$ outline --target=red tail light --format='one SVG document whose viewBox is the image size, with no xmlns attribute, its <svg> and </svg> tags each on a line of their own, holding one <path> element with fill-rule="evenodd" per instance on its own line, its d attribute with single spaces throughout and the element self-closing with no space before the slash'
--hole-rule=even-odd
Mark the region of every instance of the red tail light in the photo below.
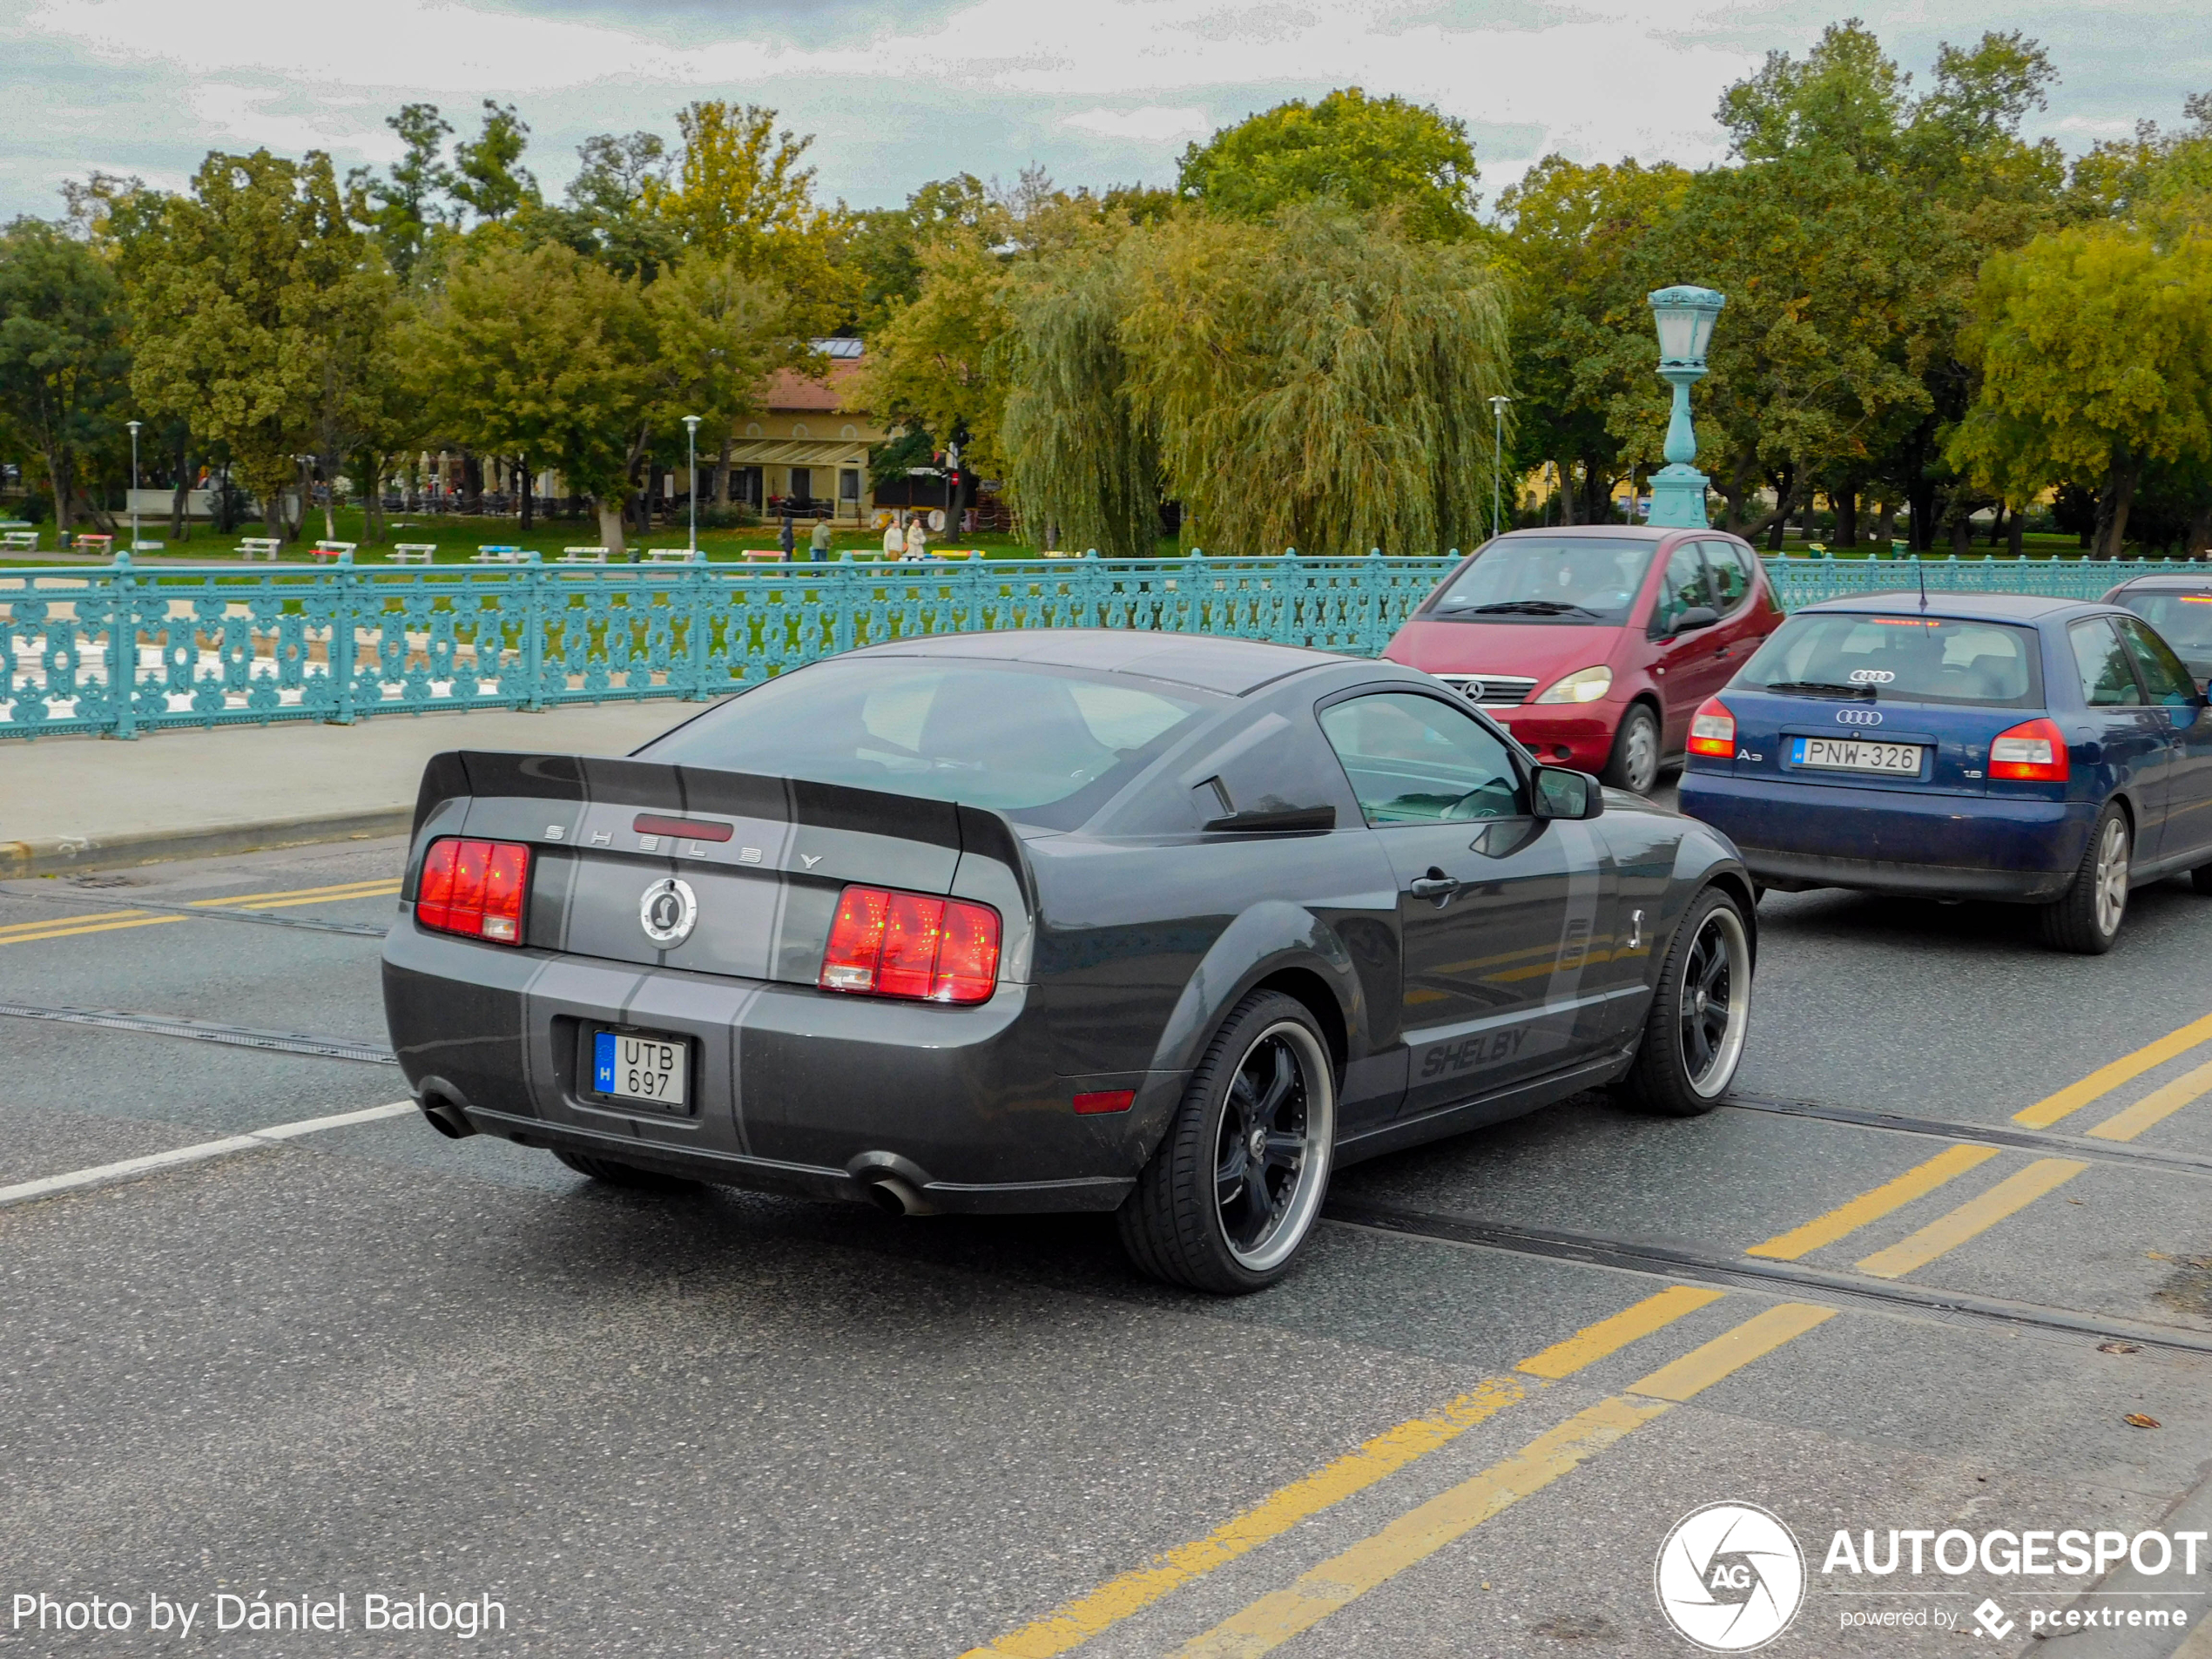
<svg viewBox="0 0 2212 1659">
<path fill-rule="evenodd" d="M 2035 781 L 2064 781 L 2070 777 L 2070 763 L 2065 735 L 2053 720 L 2040 718 L 2017 725 L 2001 733 L 1992 741 L 1987 775 L 1990 779 Z"/>
<path fill-rule="evenodd" d="M 1718 758 L 1732 758 L 1735 752 L 1737 729 L 1733 712 L 1717 698 L 1709 698 L 1694 715 L 1687 745 L 1689 753 Z"/>
<path fill-rule="evenodd" d="M 425 854 L 416 900 L 415 919 L 425 928 L 509 945 L 521 943 L 530 853 L 526 845 L 442 838 Z"/>
<path fill-rule="evenodd" d="M 822 988 L 954 1003 L 975 1003 L 988 1000 L 995 990 L 1000 945 L 1000 918 L 995 909 L 966 901 L 856 886 L 845 888 L 836 910 L 818 982 Z"/>
</svg>

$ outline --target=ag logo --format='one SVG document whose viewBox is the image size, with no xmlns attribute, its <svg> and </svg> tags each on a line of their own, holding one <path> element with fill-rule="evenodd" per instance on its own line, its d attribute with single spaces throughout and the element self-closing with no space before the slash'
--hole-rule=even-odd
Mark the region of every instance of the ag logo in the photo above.
<svg viewBox="0 0 2212 1659">
<path fill-rule="evenodd" d="M 695 892 L 687 882 L 678 878 L 666 877 L 649 886 L 641 898 L 639 914 L 641 927 L 651 941 L 666 949 L 681 945 L 694 930 L 698 911 Z"/>
<path fill-rule="evenodd" d="M 1721 1502 L 1696 1509 L 1676 1524 L 1659 1550 L 1655 1574 L 1658 1603 L 1670 1624 L 1689 1641 L 1711 1653 L 1741 1653 L 1764 1646 L 1787 1629 L 1802 1604 L 1804 1588 L 1804 1560 L 1792 1533 L 1775 1514 L 1756 1506 Z"/>
</svg>

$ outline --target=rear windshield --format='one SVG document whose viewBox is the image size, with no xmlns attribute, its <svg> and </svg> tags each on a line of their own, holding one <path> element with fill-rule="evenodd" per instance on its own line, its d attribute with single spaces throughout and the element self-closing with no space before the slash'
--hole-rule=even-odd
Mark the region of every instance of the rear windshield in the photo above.
<svg viewBox="0 0 2212 1659">
<path fill-rule="evenodd" d="M 1488 544 L 1431 604 L 1426 613 L 1433 619 L 1513 623 L 1623 624 L 1640 590 L 1656 544 L 1646 539 L 1503 537 Z"/>
<path fill-rule="evenodd" d="M 2202 594 L 2148 590 L 2123 593 L 2117 602 L 2148 622 L 2174 649 L 2194 666 L 2212 659 L 2212 593 Z"/>
<path fill-rule="evenodd" d="M 1737 684 L 1785 694 L 1976 706 L 2041 707 L 2039 637 L 2034 631 L 2000 624 L 1927 617 L 1821 613 L 1793 617 L 1774 633 L 1738 676 Z"/>
<path fill-rule="evenodd" d="M 811 780 L 993 808 L 1048 827 L 1075 827 L 1163 748 L 1187 722 L 1224 703 L 1204 693 L 1027 665 L 907 658 L 854 658 L 824 663 L 779 677 L 721 705 L 638 751 L 637 759 Z"/>
</svg>

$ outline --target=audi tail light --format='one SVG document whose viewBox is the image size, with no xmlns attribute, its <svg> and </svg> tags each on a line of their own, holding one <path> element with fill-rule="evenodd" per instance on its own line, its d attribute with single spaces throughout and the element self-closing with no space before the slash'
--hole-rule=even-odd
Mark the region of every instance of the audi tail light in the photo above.
<svg viewBox="0 0 2212 1659">
<path fill-rule="evenodd" d="M 852 885 L 840 894 L 818 981 L 822 989 L 961 1004 L 988 1001 L 995 988 L 1001 936 L 1000 914 L 988 906 L 927 895 Z"/>
<path fill-rule="evenodd" d="M 531 852 L 527 845 L 448 838 L 434 842 L 424 857 L 415 906 L 415 920 L 424 928 L 504 945 L 520 944 Z"/>
<path fill-rule="evenodd" d="M 1689 753 L 1723 759 L 1734 757 L 1737 731 L 1734 713 L 1717 698 L 1709 698 L 1694 715 L 1687 745 Z"/>
<path fill-rule="evenodd" d="M 1993 738 L 1986 776 L 1992 779 L 2033 781 L 2065 781 L 2070 775 L 2070 764 L 2065 736 L 2054 722 L 2047 718 L 2038 718 L 2014 726 Z"/>
</svg>

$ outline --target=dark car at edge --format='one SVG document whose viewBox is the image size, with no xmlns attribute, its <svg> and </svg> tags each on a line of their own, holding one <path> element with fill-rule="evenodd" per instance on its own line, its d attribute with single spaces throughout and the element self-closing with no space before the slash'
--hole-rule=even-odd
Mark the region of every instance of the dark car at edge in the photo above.
<svg viewBox="0 0 2212 1659">
<path fill-rule="evenodd" d="M 1755 928 L 1750 878 L 1724 839 L 1696 821 L 1535 762 L 1466 701 L 1412 669 L 1285 647 L 1191 637 L 1056 630 L 927 638 L 833 657 L 730 698 L 624 759 L 477 752 L 442 754 L 427 768 L 383 982 L 393 1045 L 424 1113 L 445 1134 L 496 1133 L 619 1184 L 694 1180 L 873 1202 L 909 1212 L 1114 1211 L 1136 1264 L 1159 1278 L 1217 1292 L 1256 1289 L 1279 1276 L 1314 1224 L 1332 1168 L 1616 1083 L 1645 1109 L 1687 1116 L 1712 1107 L 1737 1069 L 1749 1018 Z"/>
</svg>

